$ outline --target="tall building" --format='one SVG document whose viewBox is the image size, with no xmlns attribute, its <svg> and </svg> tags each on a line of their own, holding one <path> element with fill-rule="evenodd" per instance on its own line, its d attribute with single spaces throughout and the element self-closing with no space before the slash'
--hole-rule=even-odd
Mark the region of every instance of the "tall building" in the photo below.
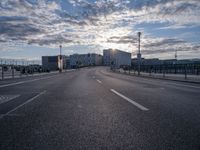
<svg viewBox="0 0 200 150">
<path fill-rule="evenodd" d="M 90 53 L 86 54 L 76 54 L 70 55 L 70 64 L 71 68 L 74 68 L 88 66 L 98 66 L 102 65 L 102 55 L 97 54 L 93 53 L 90 54 Z"/>
<path fill-rule="evenodd" d="M 131 53 L 125 52 L 120 50 L 114 49 L 105 49 L 107 50 L 103 50 L 103 62 L 105 66 L 112 66 L 116 68 L 120 68 L 120 66 L 126 65 L 131 66 Z"/>
</svg>

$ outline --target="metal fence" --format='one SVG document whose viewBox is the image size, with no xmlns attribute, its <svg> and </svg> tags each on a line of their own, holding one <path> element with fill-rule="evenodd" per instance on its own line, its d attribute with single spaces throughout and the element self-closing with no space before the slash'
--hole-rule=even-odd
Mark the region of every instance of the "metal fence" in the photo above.
<svg viewBox="0 0 200 150">
<path fill-rule="evenodd" d="M 172 64 L 168 64 L 164 65 L 154 65 L 156 66 L 148 65 L 144 65 L 146 66 L 142 65 L 140 67 L 140 71 L 143 72 L 151 74 L 153 73 L 156 74 L 163 74 L 164 77 L 167 74 L 175 74 L 184 75 L 186 79 L 187 77 L 187 75 L 200 75 L 200 64 L 176 64 L 170 65 Z M 131 70 L 138 71 L 138 66 L 132 66 Z"/>
<path fill-rule="evenodd" d="M 41 65 L 41 61 L 39 60 L 34 60 L 16 59 L 12 59 L 0 58 L 0 78 L 1 80 L 9 78 L 21 78 L 19 77 L 29 76 L 38 73 L 44 72 L 46 70 L 42 69 Z"/>
<path fill-rule="evenodd" d="M 47 72 L 49 71 L 44 69 L 39 65 L 32 65 L 26 66 L 16 65 L 18 66 L 14 65 L 0 65 L 0 78 L 1 80 L 11 78 L 19 78 L 27 76 L 32 76 L 38 74 L 45 73 L 43 72 Z"/>
<path fill-rule="evenodd" d="M 121 72 L 123 73 L 136 75 L 147 76 L 159 77 L 166 78 L 180 78 L 185 79 L 185 80 L 190 78 L 191 79 L 200 80 L 200 64 L 165 64 L 161 65 L 140 65 L 140 67 L 137 66 L 139 65 L 125 66 L 121 66 L 120 68 L 111 70 Z"/>
</svg>

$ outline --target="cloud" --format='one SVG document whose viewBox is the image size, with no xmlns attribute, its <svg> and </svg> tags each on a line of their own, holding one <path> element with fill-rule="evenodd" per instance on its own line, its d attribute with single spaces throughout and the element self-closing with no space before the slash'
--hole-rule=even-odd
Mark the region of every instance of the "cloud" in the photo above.
<svg viewBox="0 0 200 150">
<path fill-rule="evenodd" d="M 200 20 L 199 22 L 200 16 L 199 17 L 200 9 L 200 3 L 196 0 L 187 1 L 187 0 L 174 1 L 170 0 L 172 1 L 163 1 L 166 3 L 157 3 L 157 4 L 152 6 L 146 5 L 143 6 L 140 10 L 136 11 L 132 10 L 131 14 L 137 16 L 134 18 L 138 21 L 136 22 L 148 22 L 146 23 L 153 22 L 165 22 L 169 24 L 170 26 L 172 25 L 176 26 L 193 25 L 195 24 L 200 25 Z"/>
<path fill-rule="evenodd" d="M 106 48 L 113 47 L 123 49 L 131 49 L 137 49 L 137 25 L 143 23 L 151 24 L 156 22 L 165 24 L 157 29 L 156 33 L 162 29 L 169 30 L 182 29 L 194 26 L 200 26 L 200 4 L 198 0 L 150 0 L 152 1 L 146 0 L 102 0 L 98 1 L 84 0 L 53 0 L 49 1 L 45 0 L 4 0 L 0 2 L 0 45 L 6 43 L 24 43 L 32 45 L 37 45 L 49 47 L 57 47 L 59 43 L 64 46 L 83 45 L 96 45 L 97 47 Z M 169 37 L 162 37 L 153 36 L 154 33 L 143 33 L 143 49 L 149 49 L 150 47 L 152 53 L 161 53 L 169 51 L 179 46 L 189 48 L 190 51 L 199 50 L 198 46 L 189 42 Z M 63 6 L 65 1 L 66 6 Z"/>
<path fill-rule="evenodd" d="M 143 55 L 153 55 L 170 54 L 170 53 L 174 54 L 175 51 L 182 52 L 194 52 L 199 53 L 200 51 L 200 45 L 198 45 L 194 43 L 190 43 L 186 41 L 174 38 L 162 38 L 164 39 L 156 38 L 158 39 L 154 38 L 156 39 L 149 39 L 143 42 L 142 47 L 142 51 Z"/>
<path fill-rule="evenodd" d="M 127 44 L 133 43 L 137 43 L 138 39 L 137 41 L 137 37 L 131 36 L 120 36 L 122 37 L 112 36 L 114 37 L 110 37 L 107 41 L 107 42 L 112 43 L 122 44 L 126 44 L 129 43 Z"/>
<path fill-rule="evenodd" d="M 162 39 L 158 41 L 149 43 L 150 44 L 145 44 L 144 47 L 163 47 L 167 45 L 168 46 L 173 46 L 178 44 L 182 44 L 186 42 L 186 41 L 181 40 L 177 39 L 171 39 L 173 38 L 169 39 L 165 38 L 167 39 Z"/>
</svg>

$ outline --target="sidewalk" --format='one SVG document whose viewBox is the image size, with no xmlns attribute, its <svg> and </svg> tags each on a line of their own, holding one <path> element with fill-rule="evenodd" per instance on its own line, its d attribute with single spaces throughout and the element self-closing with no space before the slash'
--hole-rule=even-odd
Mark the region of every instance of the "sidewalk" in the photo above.
<svg viewBox="0 0 200 150">
<path fill-rule="evenodd" d="M 200 84 L 200 75 L 187 75 L 185 78 L 185 74 L 170 74 L 154 73 L 149 73 L 141 72 L 140 75 L 142 77 L 151 78 L 160 79 L 169 80 L 178 81 L 185 82 L 196 83 Z M 116 72 L 125 74 L 129 75 L 138 76 L 138 72 L 137 71 L 133 72 L 135 71 L 130 71 L 130 74 L 129 71 L 125 71 L 125 72 L 121 69 L 119 70 L 116 71 Z"/>
</svg>

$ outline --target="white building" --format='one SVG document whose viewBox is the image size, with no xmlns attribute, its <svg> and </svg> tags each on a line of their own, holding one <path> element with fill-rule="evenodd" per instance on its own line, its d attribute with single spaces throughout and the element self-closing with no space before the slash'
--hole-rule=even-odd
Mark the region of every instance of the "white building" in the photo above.
<svg viewBox="0 0 200 150">
<path fill-rule="evenodd" d="M 74 68 L 88 66 L 98 66 L 102 65 L 102 55 L 91 53 L 91 54 L 89 53 L 87 54 L 76 54 L 70 55 L 70 64 L 71 68 Z"/>
<path fill-rule="evenodd" d="M 103 62 L 105 66 L 114 66 L 116 68 L 120 68 L 120 66 L 126 65 L 131 66 L 131 53 L 126 52 L 115 49 L 105 49 L 107 50 L 103 50 Z"/>
</svg>

